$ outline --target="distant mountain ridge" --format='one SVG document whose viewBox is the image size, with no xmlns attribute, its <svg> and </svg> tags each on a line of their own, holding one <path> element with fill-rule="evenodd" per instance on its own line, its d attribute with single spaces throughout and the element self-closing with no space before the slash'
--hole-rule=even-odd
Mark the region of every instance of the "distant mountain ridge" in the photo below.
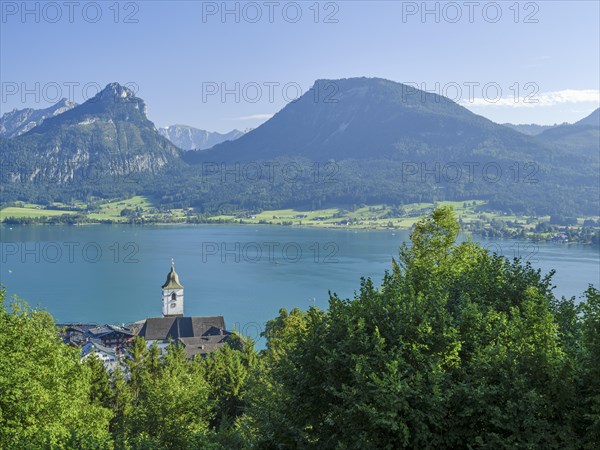
<svg viewBox="0 0 600 450">
<path fill-rule="evenodd" d="M 351 78 L 338 80 L 317 80 L 311 90 L 294 102 L 289 104 L 262 125 L 234 141 L 224 142 L 198 155 L 186 154 L 188 160 L 226 160 L 271 159 L 283 156 L 299 156 L 315 160 L 356 158 L 360 159 L 379 158 L 402 159 L 406 160 L 425 155 L 438 161 L 469 157 L 476 153 L 480 157 L 486 157 L 485 147 L 494 146 L 487 156 L 497 158 L 500 149 L 505 150 L 504 156 L 524 156 L 541 145 L 529 137 L 475 114 L 447 98 L 387 80 L 376 78 Z M 329 100 L 315 98 L 315 92 L 326 92 L 333 85 L 337 93 Z"/>
<path fill-rule="evenodd" d="M 105 178 L 122 178 L 135 173 L 157 173 L 163 168 L 177 163 L 180 159 L 180 150 L 158 133 L 153 123 L 146 118 L 146 104 L 130 90 L 116 83 L 111 83 L 91 99 L 62 113 L 46 119 L 39 125 L 12 139 L 0 138 L 3 150 L 0 156 L 4 170 L 3 179 L 13 183 L 62 185 L 69 184 L 76 187 L 78 183 L 96 183 Z"/>
<path fill-rule="evenodd" d="M 568 123 L 549 125 L 527 124 L 521 124 L 503 123 L 502 125 L 510 128 L 527 135 L 536 136 L 548 130 L 560 127 L 568 127 L 572 125 L 577 126 L 588 125 L 600 127 L 600 108 L 598 108 L 589 115 L 582 119 L 572 124 Z"/>
<path fill-rule="evenodd" d="M 538 136 L 528 136 L 476 114 L 447 98 L 388 80 L 377 78 L 351 78 L 336 80 L 317 80 L 311 90 L 285 107 L 262 125 L 236 140 L 222 143 L 202 152 L 185 152 L 184 159 L 191 164 L 225 164 L 233 167 L 237 163 L 276 162 L 301 159 L 322 166 L 330 160 L 335 163 L 337 186 L 316 186 L 313 179 L 294 185 L 305 190 L 288 194 L 297 202 L 317 198 L 332 205 L 356 202 L 368 204 L 485 198 L 493 206 L 503 210 L 538 211 L 574 210 L 597 211 L 598 197 L 597 175 L 599 170 L 598 151 L 583 150 L 577 145 L 556 145 L 541 137 L 556 129 L 550 129 Z M 489 167 L 498 175 L 490 176 Z M 474 168 L 470 175 L 467 166 Z"/>
<path fill-rule="evenodd" d="M 146 104 L 128 89 L 114 82 L 88 102 L 49 118 L 27 132 L 11 139 L 0 137 L 3 202 L 20 199 L 39 203 L 94 198 L 121 198 L 137 194 L 147 195 L 166 208 L 191 208 L 205 212 L 332 205 L 377 204 L 400 205 L 413 202 L 452 200 L 485 199 L 491 207 L 504 211 L 526 211 L 533 214 L 573 214 L 597 212 L 599 159 L 597 112 L 575 124 L 555 127 L 531 137 L 481 117 L 447 98 L 377 77 L 316 81 L 313 88 L 256 129 L 202 151 L 182 150 L 161 134 L 146 115 Z M 297 163 L 291 173 L 278 170 L 290 162 Z M 252 176 L 237 162 L 252 162 Z M 275 171 L 260 170 L 266 160 Z M 139 175 L 132 184 L 123 183 L 131 180 L 131 175 Z M 272 173 L 270 181 L 263 174 Z"/>
<path fill-rule="evenodd" d="M 527 124 L 519 124 L 503 123 L 502 125 L 512 129 L 526 135 L 534 136 L 538 135 L 547 130 L 555 127 L 560 125 L 549 125 Z"/>
<path fill-rule="evenodd" d="M 600 108 L 598 108 L 589 115 L 575 123 L 573 125 L 579 126 L 584 125 L 589 125 L 593 126 L 600 127 Z"/>
<path fill-rule="evenodd" d="M 174 125 L 158 129 L 160 134 L 168 139 L 178 147 L 184 150 L 204 150 L 226 141 L 232 141 L 244 135 L 242 131 L 235 129 L 227 133 L 212 132 L 185 125 Z"/>
<path fill-rule="evenodd" d="M 600 107 L 586 117 L 572 124 L 565 124 L 546 130 L 537 137 L 549 146 L 554 147 L 566 148 L 581 152 L 587 155 L 598 155 L 600 152 Z"/>
<path fill-rule="evenodd" d="M 39 125 L 47 118 L 56 116 L 69 110 L 78 105 L 64 98 L 55 104 L 47 108 L 39 109 L 26 108 L 21 110 L 15 109 L 0 116 L 0 136 L 10 138 L 18 136 L 27 132 L 33 128 Z"/>
</svg>

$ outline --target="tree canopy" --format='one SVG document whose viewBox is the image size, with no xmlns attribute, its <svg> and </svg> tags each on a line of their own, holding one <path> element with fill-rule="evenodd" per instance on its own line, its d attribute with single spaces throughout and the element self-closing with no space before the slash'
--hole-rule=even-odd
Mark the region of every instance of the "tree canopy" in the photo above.
<svg viewBox="0 0 600 450">
<path fill-rule="evenodd" d="M 79 352 L 59 342 L 52 317 L 17 300 L 6 306 L 3 291 L 0 315 L 0 448 L 239 449 L 343 449 L 453 448 L 488 449 L 517 448 L 594 449 L 600 447 L 600 292 L 591 284 L 579 300 L 554 297 L 551 274 L 544 275 L 527 263 L 492 254 L 471 241 L 457 242 L 458 224 L 451 208 L 443 207 L 418 223 L 378 288 L 370 279 L 363 279 L 353 300 L 331 295 L 328 310 L 283 310 L 265 325 L 266 348 L 256 353 L 252 343 L 236 335 L 223 347 L 205 358 L 187 359 L 182 348 L 172 343 L 164 354 L 137 338 L 124 367 L 109 376 L 94 357 L 81 364 Z"/>
</svg>

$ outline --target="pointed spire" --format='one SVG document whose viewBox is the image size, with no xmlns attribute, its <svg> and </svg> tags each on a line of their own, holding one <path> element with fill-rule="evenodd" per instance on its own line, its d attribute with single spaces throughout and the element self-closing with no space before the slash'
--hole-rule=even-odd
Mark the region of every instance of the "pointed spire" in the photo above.
<svg viewBox="0 0 600 450">
<path fill-rule="evenodd" d="M 183 289 L 183 286 L 180 284 L 178 275 L 175 271 L 174 264 L 174 258 L 172 258 L 171 263 L 171 269 L 167 276 L 167 280 L 165 283 L 162 287 L 164 289 Z"/>
</svg>

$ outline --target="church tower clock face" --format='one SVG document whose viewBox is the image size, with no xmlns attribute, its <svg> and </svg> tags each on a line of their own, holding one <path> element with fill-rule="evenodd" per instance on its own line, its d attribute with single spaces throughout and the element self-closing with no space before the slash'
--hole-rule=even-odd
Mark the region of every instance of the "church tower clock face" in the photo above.
<svg viewBox="0 0 600 450">
<path fill-rule="evenodd" d="M 175 271 L 174 266 L 174 261 L 172 258 L 171 270 L 167 275 L 167 279 L 162 288 L 162 312 L 164 317 L 172 317 L 183 316 L 184 310 L 183 305 L 184 307 L 183 287 L 180 282 L 178 275 Z"/>
</svg>

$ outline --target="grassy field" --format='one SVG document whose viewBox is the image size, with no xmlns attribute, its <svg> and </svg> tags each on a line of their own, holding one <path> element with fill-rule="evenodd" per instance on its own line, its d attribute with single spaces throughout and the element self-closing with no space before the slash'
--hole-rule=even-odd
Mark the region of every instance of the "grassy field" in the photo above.
<svg viewBox="0 0 600 450">
<path fill-rule="evenodd" d="M 281 225 L 310 226 L 328 228 L 341 228 L 370 229 L 409 228 L 434 207 L 434 203 L 416 203 L 403 206 L 404 214 L 400 217 L 394 215 L 394 211 L 391 207 L 384 205 L 374 205 L 361 207 L 352 211 L 341 208 L 332 208 L 313 211 L 303 211 L 291 209 L 264 211 L 258 214 L 242 217 L 230 215 L 214 216 L 212 220 L 220 220 L 241 221 L 245 223 L 263 223 Z M 452 205 L 459 216 L 462 216 L 465 221 L 477 219 L 478 215 L 473 209 L 477 206 L 485 205 L 485 201 L 468 201 L 465 206 L 465 202 L 440 202 L 436 205 Z"/>
<path fill-rule="evenodd" d="M 151 210 L 154 206 L 152 202 L 147 197 L 139 196 L 135 196 L 131 198 L 114 202 L 111 202 L 101 205 L 100 211 L 88 214 L 88 218 L 95 220 L 110 220 L 118 222 L 127 221 L 126 217 L 121 216 L 121 212 L 125 209 L 133 209 L 140 208 L 145 211 Z"/>
<path fill-rule="evenodd" d="M 76 214 L 72 211 L 62 210 L 55 210 L 43 209 L 37 205 L 27 204 L 27 206 L 21 207 L 8 207 L 0 210 L 0 221 L 4 220 L 4 218 L 10 217 L 23 218 L 59 216 L 65 214 Z"/>
<path fill-rule="evenodd" d="M 529 231 L 542 221 L 548 221 L 550 217 L 531 217 L 497 214 L 492 212 L 478 211 L 487 202 L 480 200 L 430 203 L 415 203 L 402 206 L 401 210 L 385 205 L 375 205 L 363 206 L 355 209 L 330 208 L 313 211 L 305 211 L 292 209 L 270 210 L 257 213 L 242 213 L 234 215 L 219 215 L 208 218 L 207 222 L 220 222 L 298 226 L 306 226 L 324 228 L 382 229 L 409 229 L 421 218 L 426 215 L 437 205 L 451 205 L 460 219 L 465 225 L 479 220 L 487 224 L 496 219 L 518 223 L 521 228 Z M 127 222 L 130 218 L 121 214 L 124 209 L 136 211 L 137 217 L 159 223 L 185 222 L 187 210 L 177 209 L 160 212 L 150 198 L 142 196 L 136 196 L 131 198 L 102 204 L 98 210 L 87 214 L 88 218 L 94 221 Z M 58 216 L 62 214 L 75 214 L 76 212 L 65 209 L 44 209 L 39 205 L 23 203 L 20 207 L 8 207 L 0 211 L 0 221 L 7 217 L 28 218 L 50 216 Z M 58 208 L 68 208 L 68 205 L 56 203 L 52 206 Z M 85 208 L 86 204 L 78 203 L 76 206 Z"/>
<path fill-rule="evenodd" d="M 409 228 L 421 217 L 427 214 L 435 205 L 431 203 L 416 203 L 403 206 L 404 213 L 399 216 L 391 207 L 384 205 L 375 205 L 365 206 L 355 209 L 331 208 L 313 211 L 305 211 L 290 209 L 264 211 L 253 215 L 220 215 L 210 217 L 210 221 L 226 221 L 248 223 L 323 227 L 327 228 L 346 227 L 365 229 Z M 120 214 L 124 209 L 137 210 L 146 218 L 164 218 L 166 222 L 181 220 L 185 219 L 185 211 L 180 209 L 171 210 L 167 213 L 159 213 L 150 199 L 142 196 L 136 196 L 128 199 L 101 204 L 99 211 L 88 213 L 88 218 L 99 221 L 126 222 L 128 218 Z M 75 212 L 66 210 L 48 210 L 34 204 L 23 204 L 22 207 L 9 207 L 0 211 L 0 218 L 11 217 L 32 217 L 55 216 L 63 214 L 75 214 Z M 480 215 L 474 211 L 474 207 L 484 205 L 485 201 L 469 201 L 465 202 L 439 202 L 438 205 L 452 205 L 459 216 L 466 222 L 478 219 Z M 501 216 L 505 220 L 513 220 L 517 218 Z M 58 203 L 53 205 L 58 208 L 67 206 Z M 486 213 L 486 218 L 491 219 L 495 215 Z"/>
</svg>

